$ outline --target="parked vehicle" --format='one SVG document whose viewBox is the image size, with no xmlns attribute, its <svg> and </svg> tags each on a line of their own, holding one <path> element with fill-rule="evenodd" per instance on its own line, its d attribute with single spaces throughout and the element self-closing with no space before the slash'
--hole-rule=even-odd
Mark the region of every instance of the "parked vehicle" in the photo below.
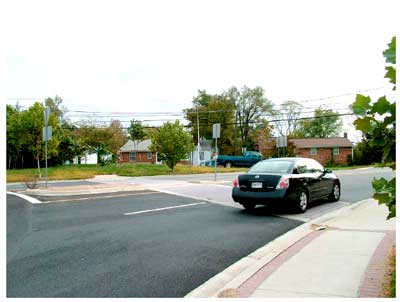
<svg viewBox="0 0 400 302">
<path fill-rule="evenodd" d="M 235 166 L 250 167 L 261 160 L 262 160 L 262 156 L 259 152 L 251 151 L 247 151 L 243 153 L 243 156 L 235 156 L 219 155 L 217 159 L 217 161 L 218 165 L 222 165 L 228 168 Z"/>
<path fill-rule="evenodd" d="M 257 205 L 265 205 L 273 203 L 293 207 L 299 212 L 305 212 L 310 202 L 319 199 L 327 198 L 331 201 L 339 201 L 341 190 L 339 178 L 330 170 L 325 168 L 316 161 L 308 158 L 277 158 L 261 161 L 256 164 L 245 174 L 240 175 L 233 181 L 232 197 L 234 201 L 240 203 L 245 209 L 252 209 Z"/>
</svg>

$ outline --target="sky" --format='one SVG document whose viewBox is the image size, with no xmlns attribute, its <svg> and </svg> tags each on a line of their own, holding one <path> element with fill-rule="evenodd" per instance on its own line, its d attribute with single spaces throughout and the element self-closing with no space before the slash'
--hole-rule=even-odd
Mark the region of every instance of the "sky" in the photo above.
<svg viewBox="0 0 400 302">
<path fill-rule="evenodd" d="M 6 25 L 6 75 L 5 82 L 7 103 L 25 106 L 55 95 L 62 97 L 64 106 L 70 111 L 151 113 L 160 112 L 181 112 L 185 108 L 191 107 L 192 101 L 198 90 L 205 90 L 209 93 L 221 93 L 233 86 L 263 87 L 267 98 L 277 105 L 290 99 L 302 103 L 308 112 L 319 105 L 344 113 L 353 101 L 357 92 L 363 91 L 374 98 L 391 93 L 391 86 L 385 76 L 383 52 L 398 29 L 396 22 L 397 1 L 251 1 L 170 1 L 39 1 L 17 1 L 9 1 L 0 14 Z M 351 128 L 351 118 L 345 118 L 344 131 L 350 132 L 353 141 L 361 136 Z M 136 115 L 139 120 L 147 116 Z"/>
</svg>

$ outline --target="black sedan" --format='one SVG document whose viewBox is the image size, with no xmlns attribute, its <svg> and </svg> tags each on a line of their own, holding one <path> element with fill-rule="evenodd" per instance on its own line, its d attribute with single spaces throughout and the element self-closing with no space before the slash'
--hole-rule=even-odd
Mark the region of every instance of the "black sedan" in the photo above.
<svg viewBox="0 0 400 302">
<path fill-rule="evenodd" d="M 264 205 L 276 203 L 293 207 L 298 211 L 304 213 L 307 208 L 309 203 L 315 200 L 327 198 L 331 201 L 338 201 L 340 197 L 340 182 L 338 178 L 331 170 L 325 169 L 317 161 L 307 158 L 294 157 L 292 158 L 280 158 L 264 160 L 256 164 L 245 174 L 240 175 L 233 181 L 232 197 L 234 201 L 240 203 L 245 209 L 252 209 L 257 205 Z"/>
</svg>

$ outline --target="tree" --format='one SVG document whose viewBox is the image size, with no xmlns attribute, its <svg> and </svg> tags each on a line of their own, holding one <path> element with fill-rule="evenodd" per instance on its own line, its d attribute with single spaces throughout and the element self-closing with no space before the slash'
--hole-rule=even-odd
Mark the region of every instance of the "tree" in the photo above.
<svg viewBox="0 0 400 302">
<path fill-rule="evenodd" d="M 157 152 L 158 156 L 158 159 L 164 160 L 173 173 L 175 165 L 182 160 L 188 157 L 189 153 L 192 151 L 194 146 L 192 142 L 192 139 L 189 133 L 185 131 L 183 126 L 177 121 L 173 123 L 168 122 L 161 126 L 158 132 L 154 133 L 152 137 L 152 143 L 149 149 L 153 152 Z"/>
<path fill-rule="evenodd" d="M 54 99 L 50 98 L 45 99 L 45 106 L 50 108 L 50 110 L 56 117 L 58 119 L 62 118 L 66 109 L 67 108 L 65 108 L 61 106 L 62 102 L 62 98 L 56 95 Z"/>
<path fill-rule="evenodd" d="M 303 138 L 326 138 L 338 136 L 340 133 L 343 125 L 340 117 L 338 113 L 330 109 L 325 110 L 321 106 L 314 111 L 314 118 L 306 119 L 302 119 L 297 129 L 293 134 L 294 137 Z"/>
<path fill-rule="evenodd" d="M 130 121 L 130 125 L 128 129 L 128 132 L 130 139 L 134 141 L 137 140 L 141 141 L 142 140 L 147 136 L 147 134 L 144 127 L 143 126 L 140 121 L 135 121 L 137 120 L 133 119 Z"/>
<path fill-rule="evenodd" d="M 233 102 L 229 100 L 223 95 L 216 94 L 212 95 L 201 89 L 193 100 L 193 107 L 184 110 L 185 118 L 188 120 L 194 142 L 197 144 L 198 138 L 198 134 L 203 138 L 212 139 L 212 125 L 216 123 L 221 124 L 221 131 L 220 138 L 218 141 L 219 152 L 222 154 L 233 154 L 234 138 L 234 114 L 235 106 Z"/>
<path fill-rule="evenodd" d="M 116 156 L 118 151 L 127 141 L 127 136 L 123 129 L 121 122 L 118 120 L 113 120 L 110 124 L 107 130 L 109 131 L 110 137 L 110 138 L 105 144 L 108 150 L 112 153 L 113 159 L 114 160 L 116 160 Z"/>
<path fill-rule="evenodd" d="M 276 120 L 276 130 L 280 136 L 289 136 L 293 135 L 296 131 L 300 123 L 299 117 L 302 111 L 303 106 L 299 103 L 294 101 L 284 101 L 278 109 L 273 111 L 273 116 Z"/>
<path fill-rule="evenodd" d="M 272 102 L 267 99 L 264 95 L 264 91 L 262 87 L 250 88 L 244 85 L 239 91 L 236 87 L 231 87 L 224 94 L 229 100 L 234 101 L 236 113 L 236 121 L 240 133 L 241 143 L 242 147 L 249 148 L 249 149 L 254 148 L 255 143 L 254 136 L 255 124 L 260 123 L 262 119 L 262 117 L 271 112 L 272 106 Z"/>
<path fill-rule="evenodd" d="M 36 101 L 29 109 L 22 112 L 21 118 L 22 122 L 22 126 L 24 130 L 23 136 L 27 147 L 37 162 L 38 174 L 41 178 L 40 165 L 40 160 L 43 160 L 45 156 L 45 149 L 44 142 L 42 138 L 42 130 L 45 124 L 44 121 L 44 113 L 45 107 L 40 103 Z M 50 158 L 56 156 L 58 152 L 57 148 L 59 143 L 55 135 L 48 143 L 48 157 Z M 52 112 L 49 117 L 48 125 L 55 129 L 56 129 L 58 124 L 56 116 Z"/>
<path fill-rule="evenodd" d="M 396 149 L 396 101 L 389 102 L 385 96 L 380 97 L 376 102 L 372 102 L 370 97 L 358 94 L 355 101 L 352 105 L 352 110 L 358 117 L 354 122 L 356 129 L 362 131 L 372 147 L 383 148 L 382 163 L 384 165 L 390 164 L 390 167 L 395 171 Z M 389 181 L 384 178 L 378 179 L 374 178 L 372 185 L 375 191 L 373 198 L 377 200 L 381 204 L 386 204 L 389 210 L 388 219 L 396 216 L 396 176 Z M 383 54 L 387 62 L 385 78 L 389 79 L 390 83 L 394 84 L 393 90 L 396 90 L 396 71 L 395 67 L 396 61 L 396 39 L 394 36 Z"/>
<path fill-rule="evenodd" d="M 14 167 L 16 167 L 18 159 L 22 150 L 24 142 L 24 136 L 20 134 L 24 132 L 22 126 L 21 113 L 20 108 L 17 104 L 15 107 L 8 105 L 6 107 L 6 136 L 7 148 L 6 152 L 7 152 L 8 169 L 12 168 L 12 164 L 14 161 Z"/>
</svg>

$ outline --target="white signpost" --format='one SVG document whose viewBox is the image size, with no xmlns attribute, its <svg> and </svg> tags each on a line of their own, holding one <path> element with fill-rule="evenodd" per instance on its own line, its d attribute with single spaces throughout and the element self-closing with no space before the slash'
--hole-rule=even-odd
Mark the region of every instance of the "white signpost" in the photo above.
<svg viewBox="0 0 400 302">
<path fill-rule="evenodd" d="M 52 135 L 52 128 L 48 126 L 48 122 L 50 114 L 50 108 L 48 107 L 46 107 L 44 112 L 44 116 L 45 126 L 43 129 L 43 139 L 45 142 L 45 186 L 47 189 L 48 177 L 48 164 L 47 160 L 48 154 L 48 141 L 51 139 Z"/>
<path fill-rule="evenodd" d="M 217 175 L 217 164 L 218 150 L 217 141 L 220 136 L 220 125 L 219 123 L 217 124 L 213 124 L 213 138 L 215 138 L 215 154 L 214 159 L 215 167 L 214 171 L 215 169 L 214 181 L 216 181 Z"/>
</svg>

